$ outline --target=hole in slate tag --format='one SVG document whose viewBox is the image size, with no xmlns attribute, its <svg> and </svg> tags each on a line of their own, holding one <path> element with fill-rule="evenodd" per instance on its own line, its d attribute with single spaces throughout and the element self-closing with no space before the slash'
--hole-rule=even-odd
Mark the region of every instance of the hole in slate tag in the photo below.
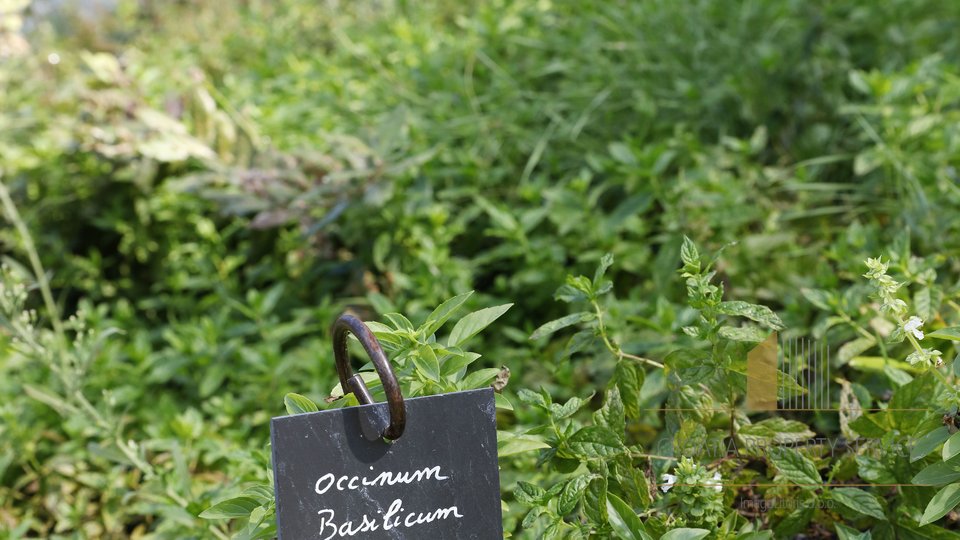
<svg viewBox="0 0 960 540">
<path fill-rule="evenodd" d="M 383 403 L 374 404 L 360 407 L 359 417 L 361 432 L 368 441 L 384 440 L 386 442 L 391 442 L 381 436 L 390 424 L 389 410 L 387 404 Z"/>
</svg>

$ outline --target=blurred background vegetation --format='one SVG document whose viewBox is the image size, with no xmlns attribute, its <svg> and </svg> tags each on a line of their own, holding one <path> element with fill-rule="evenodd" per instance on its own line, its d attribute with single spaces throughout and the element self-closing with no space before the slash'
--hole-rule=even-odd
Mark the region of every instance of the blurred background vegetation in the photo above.
<svg viewBox="0 0 960 540">
<path fill-rule="evenodd" d="M 793 332 L 822 336 L 832 328 L 831 309 L 856 317 L 868 291 L 860 278 L 868 255 L 919 257 L 913 276 L 936 266 L 939 277 L 923 283 L 925 320 L 955 299 L 960 269 L 960 77 L 960 3 L 923 0 L 873 2 L 785 1 L 588 1 L 540 0 L 458 2 L 255 0 L 154 2 L 123 0 L 76 12 L 60 3 L 0 0 L 0 178 L 18 211 L 0 228 L 0 251 L 11 275 L 29 275 L 31 252 L 39 255 L 58 313 L 76 316 L 90 337 L 71 364 L 56 371 L 58 341 L 41 344 L 51 355 L 26 354 L 0 329 L 0 538 L 229 538 L 229 526 L 196 517 L 213 502 L 268 475 L 269 418 L 283 413 L 283 395 L 294 390 L 321 402 L 336 382 L 327 326 L 347 307 L 372 320 L 392 310 L 420 320 L 442 300 L 475 288 L 470 307 L 515 302 L 515 306 L 473 346 L 485 367 L 509 366 L 513 375 L 505 392 L 543 387 L 560 400 L 605 386 L 615 363 L 601 346 L 568 347 L 567 335 L 529 341 L 533 329 L 568 312 L 552 295 L 568 274 L 591 274 L 607 251 L 615 256 L 608 326 L 625 352 L 660 359 L 676 345 L 692 316 L 678 272 L 683 234 L 712 251 L 729 244 L 716 268 L 731 297 L 769 305 Z M 501 473 L 507 504 L 515 482 L 536 476 L 535 458 L 517 457 Z M 500 426 L 523 425 L 535 413 L 518 408 Z M 509 507 L 504 524 L 514 531 L 522 508 Z M 832 343 L 853 340 L 854 330 L 840 328 Z M 43 311 L 31 324 L 46 326 L 54 316 Z M 35 247 L 13 225 L 27 226 Z M 39 293 L 27 305 L 42 310 Z"/>
</svg>

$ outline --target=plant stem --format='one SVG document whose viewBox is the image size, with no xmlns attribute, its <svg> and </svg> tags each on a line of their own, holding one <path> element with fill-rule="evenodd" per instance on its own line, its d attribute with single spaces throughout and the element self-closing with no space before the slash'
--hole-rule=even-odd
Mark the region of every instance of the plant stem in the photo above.
<svg viewBox="0 0 960 540">
<path fill-rule="evenodd" d="M 62 366 L 58 367 L 52 362 L 50 368 L 57 372 L 65 385 L 69 390 L 68 394 L 93 423 L 105 431 L 110 431 L 114 428 L 85 397 L 78 387 L 78 378 L 72 377 L 69 372 L 69 357 L 67 353 L 67 344 L 62 319 L 31 234 L 15 205 L 5 184 L 0 179 L 0 201 L 8 218 L 14 225 L 22 241 L 50 318 L 57 340 L 57 349 Z M 149 479 L 155 474 L 151 466 L 140 458 L 116 433 L 114 441 L 118 449 Z"/>
<path fill-rule="evenodd" d="M 665 367 L 662 363 L 646 358 L 626 353 L 616 344 L 609 339 L 606 329 L 603 317 L 603 311 L 597 300 L 592 300 L 591 302 L 594 309 L 598 324 L 598 329 L 605 344 L 609 351 L 620 359 L 626 358 L 648 364 L 661 369 Z"/>
<path fill-rule="evenodd" d="M 54 300 L 50 286 L 31 235 L 24 221 L 20 215 L 12 199 L 6 186 L 2 181 L 2 175 L 0 175 L 0 200 L 9 219 L 14 225 L 23 242 L 26 251 L 51 320 L 52 325 L 59 340 L 63 341 L 64 337 L 63 325 L 59 313 L 59 309 Z"/>
</svg>

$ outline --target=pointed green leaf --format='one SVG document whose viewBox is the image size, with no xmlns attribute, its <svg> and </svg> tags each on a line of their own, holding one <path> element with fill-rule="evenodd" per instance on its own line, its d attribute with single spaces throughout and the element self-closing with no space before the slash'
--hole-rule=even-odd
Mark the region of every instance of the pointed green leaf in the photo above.
<svg viewBox="0 0 960 540">
<path fill-rule="evenodd" d="M 776 467 L 781 477 L 791 482 L 802 486 L 806 489 L 813 489 L 819 487 L 822 483 L 822 479 L 813 462 L 793 448 L 785 447 L 771 448 L 770 459 Z"/>
<path fill-rule="evenodd" d="M 680 252 L 681 260 L 684 264 L 685 270 L 699 271 L 700 267 L 700 257 L 696 245 L 691 239 L 686 236 L 684 237 Z"/>
<path fill-rule="evenodd" d="M 284 404 L 289 415 L 316 412 L 319 410 L 317 406 L 313 401 L 306 397 L 296 393 L 287 393 L 284 398 Z"/>
<path fill-rule="evenodd" d="M 589 483 L 593 478 L 588 475 L 580 475 L 566 482 L 557 500 L 558 513 L 563 517 L 573 511 L 579 502 Z"/>
<path fill-rule="evenodd" d="M 602 426 L 587 426 L 574 433 L 566 442 L 569 449 L 574 455 L 588 458 L 605 457 L 611 457 L 623 453 L 625 449 L 621 437 L 608 427 Z"/>
<path fill-rule="evenodd" d="M 226 500 L 216 504 L 203 511 L 199 516 L 204 519 L 223 519 L 240 518 L 249 516 L 252 511 L 260 506 L 259 502 L 251 497 L 242 496 Z"/>
<path fill-rule="evenodd" d="M 622 540 L 652 540 L 652 539 L 636 512 L 625 502 L 612 493 L 608 493 L 606 502 L 608 518 L 608 522 L 613 529 L 615 535 Z"/>
<path fill-rule="evenodd" d="M 545 442 L 542 438 L 532 435 L 517 435 L 506 432 L 498 431 L 498 455 L 502 457 L 551 447 Z"/>
<path fill-rule="evenodd" d="M 886 521 L 887 520 L 883 508 L 873 495 L 861 489 L 855 488 L 836 488 L 831 490 L 831 496 L 833 500 L 850 509 L 862 514 Z"/>
<path fill-rule="evenodd" d="M 502 371 L 498 368 L 487 368 L 475 371 L 466 376 L 461 383 L 461 387 L 464 389 L 473 389 L 488 386 L 497 376 Z"/>
<path fill-rule="evenodd" d="M 742 342 L 757 343 L 764 341 L 770 332 L 754 327 L 739 327 L 723 326 L 717 331 L 720 336 L 730 340 Z"/>
<path fill-rule="evenodd" d="M 913 445 L 910 451 L 910 463 L 917 461 L 930 453 L 950 437 L 949 431 L 945 426 L 941 426 L 919 438 Z"/>
<path fill-rule="evenodd" d="M 641 392 L 645 378 L 645 372 L 638 362 L 623 359 L 618 362 L 612 382 L 619 388 L 626 416 L 633 418 L 638 417 L 641 412 Z"/>
<path fill-rule="evenodd" d="M 960 453 L 960 430 L 949 437 L 944 445 L 942 452 L 942 457 L 944 461 L 948 460 Z"/>
<path fill-rule="evenodd" d="M 835 523 L 838 540 L 872 540 L 872 536 L 869 531 L 861 532 L 846 526 L 840 523 Z"/>
<path fill-rule="evenodd" d="M 536 505 L 541 503 L 545 497 L 546 491 L 542 488 L 536 485 L 522 481 L 521 480 L 514 491 L 514 496 L 518 502 L 527 505 Z"/>
<path fill-rule="evenodd" d="M 913 477 L 910 483 L 934 486 L 941 486 L 950 483 L 960 481 L 960 454 L 946 461 L 935 463 L 926 467 Z"/>
<path fill-rule="evenodd" d="M 599 288 L 600 283 L 606 272 L 613 263 L 615 259 L 611 253 L 607 253 L 601 258 L 601 262 L 596 270 L 593 280 L 594 289 Z"/>
<path fill-rule="evenodd" d="M 920 521 L 920 526 L 924 526 L 933 522 L 939 519 L 948 513 L 960 503 L 960 484 L 951 484 L 940 490 L 931 500 L 928 504 Z"/>
<path fill-rule="evenodd" d="M 548 322 L 540 326 L 530 335 L 529 339 L 532 340 L 547 336 L 559 330 L 579 323 L 583 321 L 591 320 L 595 314 L 588 312 L 579 312 L 562 317 Z"/>
<path fill-rule="evenodd" d="M 602 407 L 594 413 L 594 423 L 606 426 L 622 437 L 624 436 L 626 427 L 624 406 L 618 386 L 611 386 L 607 391 L 604 403 Z"/>
<path fill-rule="evenodd" d="M 785 328 L 783 323 L 779 316 L 766 306 L 740 301 L 727 301 L 719 304 L 718 309 L 719 312 L 727 315 L 744 317 L 757 322 L 773 330 L 781 330 Z"/>
<path fill-rule="evenodd" d="M 960 326 L 956 326 L 952 327 L 948 327 L 944 328 L 928 333 L 927 336 L 928 337 L 951 340 L 954 341 L 960 341 Z"/>
<path fill-rule="evenodd" d="M 467 299 L 472 295 L 474 291 L 470 291 L 461 294 L 447 300 L 441 304 L 428 316 L 426 321 L 420 329 L 421 335 L 425 338 L 436 332 Z"/>
<path fill-rule="evenodd" d="M 710 534 L 710 531 L 704 529 L 692 528 L 677 528 L 669 531 L 659 538 L 662 540 L 700 540 Z"/>
<path fill-rule="evenodd" d="M 761 443 L 788 444 L 806 441 L 816 435 L 805 423 L 780 417 L 774 417 L 752 424 L 748 424 L 741 427 L 738 434 L 744 441 L 751 445 L 757 445 Z"/>
<path fill-rule="evenodd" d="M 423 345 L 417 351 L 417 353 L 411 356 L 412 360 L 418 371 L 429 379 L 436 382 L 440 382 L 440 368 L 438 359 L 432 347 L 428 345 Z"/>
<path fill-rule="evenodd" d="M 471 313 L 460 319 L 454 327 L 448 340 L 448 346 L 457 346 L 478 333 L 505 313 L 513 304 L 511 303 L 498 306 L 487 308 Z"/>
</svg>

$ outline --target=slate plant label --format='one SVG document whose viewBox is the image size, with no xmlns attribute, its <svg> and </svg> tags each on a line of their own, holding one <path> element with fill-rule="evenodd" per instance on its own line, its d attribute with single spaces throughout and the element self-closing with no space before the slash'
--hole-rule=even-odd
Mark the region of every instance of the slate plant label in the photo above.
<svg viewBox="0 0 960 540">
<path fill-rule="evenodd" d="M 387 415 L 387 404 L 382 403 L 274 418 L 270 424 L 275 480 L 278 534 L 280 540 L 356 538 L 373 539 L 496 539 L 503 538 L 499 486 L 494 395 L 492 387 L 478 390 L 406 399 L 407 424 L 403 434 L 397 441 L 366 440 L 361 431 L 361 415 L 372 412 L 368 409 L 378 407 Z"/>
</svg>

